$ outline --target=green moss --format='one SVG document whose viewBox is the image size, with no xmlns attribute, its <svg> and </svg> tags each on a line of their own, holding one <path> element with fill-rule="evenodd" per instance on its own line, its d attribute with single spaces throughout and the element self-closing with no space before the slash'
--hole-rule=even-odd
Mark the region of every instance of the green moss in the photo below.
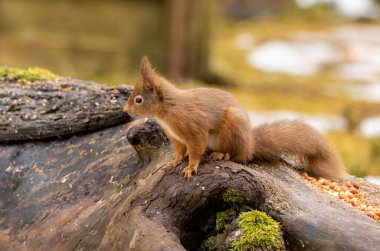
<svg viewBox="0 0 380 251">
<path fill-rule="evenodd" d="M 245 200 L 244 196 L 243 198 L 239 191 L 232 189 L 230 189 L 225 192 L 224 192 L 223 196 L 223 200 L 227 203 L 234 207 L 235 208 L 241 207 L 245 201 Z"/>
<path fill-rule="evenodd" d="M 216 225 L 215 229 L 216 231 L 220 231 L 224 229 L 226 224 L 227 224 L 227 212 L 225 211 L 221 211 L 223 212 L 218 212 L 216 218 Z"/>
<path fill-rule="evenodd" d="M 126 187 L 128 185 L 132 178 L 131 175 L 127 174 L 129 175 L 127 175 L 122 179 L 119 181 L 119 183 L 122 187 Z"/>
<path fill-rule="evenodd" d="M 0 77 L 14 79 L 24 81 L 33 81 L 37 80 L 54 79 L 58 78 L 60 77 L 56 75 L 45 69 L 36 67 L 30 67 L 25 70 L 19 68 L 2 66 L 1 68 L 0 66 Z"/>
<path fill-rule="evenodd" d="M 228 210 L 220 212 L 217 213 L 216 218 L 216 224 L 215 229 L 218 233 L 219 232 L 225 229 L 231 222 L 234 218 L 236 218 L 237 213 L 232 209 L 228 209 Z"/>
<path fill-rule="evenodd" d="M 239 217 L 240 217 L 239 226 L 242 230 L 242 235 L 239 240 L 234 240 L 232 244 L 233 250 L 237 251 L 251 249 L 249 250 L 254 250 L 259 247 L 265 247 L 269 248 L 272 247 L 279 251 L 284 246 L 283 241 L 280 229 L 279 223 L 274 220 L 269 216 L 262 212 L 255 210 L 249 212 L 241 213 Z"/>
<path fill-rule="evenodd" d="M 202 245 L 203 249 L 201 250 L 216 250 L 217 248 L 217 236 L 211 236 L 207 238 Z"/>
<path fill-rule="evenodd" d="M 234 227 L 235 226 L 230 224 L 237 218 L 238 213 L 236 208 L 230 208 L 230 209 L 223 211 L 217 213 L 216 218 L 215 226 L 215 230 L 213 233 L 216 238 L 218 244 L 219 243 L 223 243 L 225 239 L 226 235 L 226 231 L 230 228 L 230 226 Z"/>
</svg>

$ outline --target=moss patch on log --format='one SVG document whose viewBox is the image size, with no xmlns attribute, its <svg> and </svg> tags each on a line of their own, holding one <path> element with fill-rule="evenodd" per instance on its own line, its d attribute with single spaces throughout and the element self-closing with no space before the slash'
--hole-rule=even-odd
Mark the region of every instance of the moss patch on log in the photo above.
<svg viewBox="0 0 380 251">
<path fill-rule="evenodd" d="M 223 193 L 223 200 L 227 203 L 235 208 L 239 208 L 244 204 L 245 200 L 244 196 L 243 198 L 239 191 L 232 189 L 230 189 Z"/>
<path fill-rule="evenodd" d="M 281 230 L 280 228 L 280 224 L 263 212 L 252 209 L 247 203 L 247 199 L 239 191 L 232 189 L 227 189 L 222 195 L 224 204 L 220 206 L 226 210 L 217 212 L 215 218 L 215 226 L 201 245 L 201 250 L 233 250 L 237 251 L 250 250 L 256 250 L 260 248 L 264 250 L 284 250 L 285 248 Z"/>
<path fill-rule="evenodd" d="M 241 213 L 239 217 L 240 217 L 239 226 L 242 230 L 242 236 L 236 240 L 232 242 L 233 250 L 239 251 L 244 250 L 254 250 L 259 247 L 275 248 L 276 250 L 280 250 L 284 246 L 281 232 L 280 228 L 280 224 L 264 213 L 256 210 L 251 210 L 253 211 Z"/>
<path fill-rule="evenodd" d="M 119 183 L 121 186 L 122 187 L 127 187 L 131 180 L 132 180 L 132 176 L 129 174 L 125 175 L 119 182 Z"/>
<path fill-rule="evenodd" d="M 36 67 L 30 67 L 26 69 L 15 68 L 15 67 L 0 66 L 0 78 L 15 79 L 15 80 L 26 81 L 44 80 L 55 79 L 61 77 L 55 74 L 54 74 L 48 70 L 42 68 Z"/>
<path fill-rule="evenodd" d="M 218 212 L 216 216 L 215 230 L 218 232 L 223 231 L 231 222 L 235 217 L 236 219 L 236 214 L 235 210 L 231 209 L 229 209 L 225 211 Z"/>
</svg>

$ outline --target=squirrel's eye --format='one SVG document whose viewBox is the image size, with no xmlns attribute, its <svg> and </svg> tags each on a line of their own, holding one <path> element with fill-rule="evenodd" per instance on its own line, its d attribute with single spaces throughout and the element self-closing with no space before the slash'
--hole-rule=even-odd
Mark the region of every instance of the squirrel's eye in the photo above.
<svg viewBox="0 0 380 251">
<path fill-rule="evenodd" d="M 138 105 L 142 104 L 143 102 L 143 97 L 141 95 L 137 95 L 134 100 L 135 104 Z"/>
</svg>

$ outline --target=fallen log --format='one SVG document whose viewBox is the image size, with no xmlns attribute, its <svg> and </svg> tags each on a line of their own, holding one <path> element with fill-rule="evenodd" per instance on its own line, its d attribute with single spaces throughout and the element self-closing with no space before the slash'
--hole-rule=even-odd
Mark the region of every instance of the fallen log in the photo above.
<svg viewBox="0 0 380 251">
<path fill-rule="evenodd" d="M 172 156 L 170 143 L 156 122 L 148 118 L 92 132 L 59 139 L 8 144 L 0 143 L 0 250 L 197 250 L 215 226 L 216 213 L 229 207 L 223 200 L 224 192 L 232 189 L 239 192 L 247 206 L 265 212 L 281 223 L 287 250 L 377 250 L 380 245 L 380 225 L 351 206 L 322 192 L 302 179 L 300 175 L 285 163 L 258 163 L 245 166 L 227 161 L 213 161 L 205 156 L 197 174 L 189 182 L 182 177 L 181 170 L 186 163 L 166 173 L 161 168 Z M 369 184 L 369 193 L 378 193 L 380 188 Z M 360 179 L 364 190 L 367 183 Z"/>
<path fill-rule="evenodd" d="M 104 86 L 88 81 L 83 81 L 67 78 L 59 78 L 50 80 L 37 80 L 33 82 L 11 79 L 3 79 L 0 82 L 0 142 L 9 142 L 57 138 L 77 133 L 92 131 L 127 122 L 131 119 L 127 114 L 122 112 L 123 103 L 128 99 L 131 89 L 125 86 L 117 86 L 112 88 Z"/>
</svg>

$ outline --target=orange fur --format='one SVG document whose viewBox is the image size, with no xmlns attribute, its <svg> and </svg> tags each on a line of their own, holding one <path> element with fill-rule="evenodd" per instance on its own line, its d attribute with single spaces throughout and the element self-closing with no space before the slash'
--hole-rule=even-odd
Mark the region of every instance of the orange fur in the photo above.
<svg viewBox="0 0 380 251">
<path fill-rule="evenodd" d="M 345 168 L 340 158 L 329 145 L 325 138 L 313 128 L 299 121 L 293 120 L 280 120 L 275 122 L 261 125 L 252 129 L 254 141 L 255 157 L 263 159 L 274 159 L 286 155 L 294 156 L 298 157 L 302 165 L 309 174 L 318 177 L 323 177 L 333 179 L 342 179 L 346 174 Z"/>
<path fill-rule="evenodd" d="M 190 162 L 183 172 L 186 178 L 190 178 L 193 172 L 197 172 L 200 160 L 207 150 L 227 154 L 230 159 L 234 161 L 245 163 L 255 158 L 270 159 L 281 158 L 284 154 L 297 156 L 302 159 L 307 171 L 311 174 L 335 179 L 342 178 L 345 174 L 344 168 L 339 158 L 329 146 L 324 138 L 314 129 L 299 121 L 281 121 L 260 126 L 252 129 L 247 113 L 240 103 L 229 93 L 218 89 L 210 88 L 199 88 L 187 90 L 180 90 L 163 77 L 156 73 L 148 60 L 145 56 L 141 63 L 141 79 L 136 85 L 131 95 L 125 105 L 124 110 L 132 115 L 152 116 L 156 118 L 173 144 L 175 151 L 175 159 L 164 166 L 167 171 L 179 164 L 187 154 Z M 221 154 L 212 154 L 216 158 L 223 158 Z"/>
</svg>

